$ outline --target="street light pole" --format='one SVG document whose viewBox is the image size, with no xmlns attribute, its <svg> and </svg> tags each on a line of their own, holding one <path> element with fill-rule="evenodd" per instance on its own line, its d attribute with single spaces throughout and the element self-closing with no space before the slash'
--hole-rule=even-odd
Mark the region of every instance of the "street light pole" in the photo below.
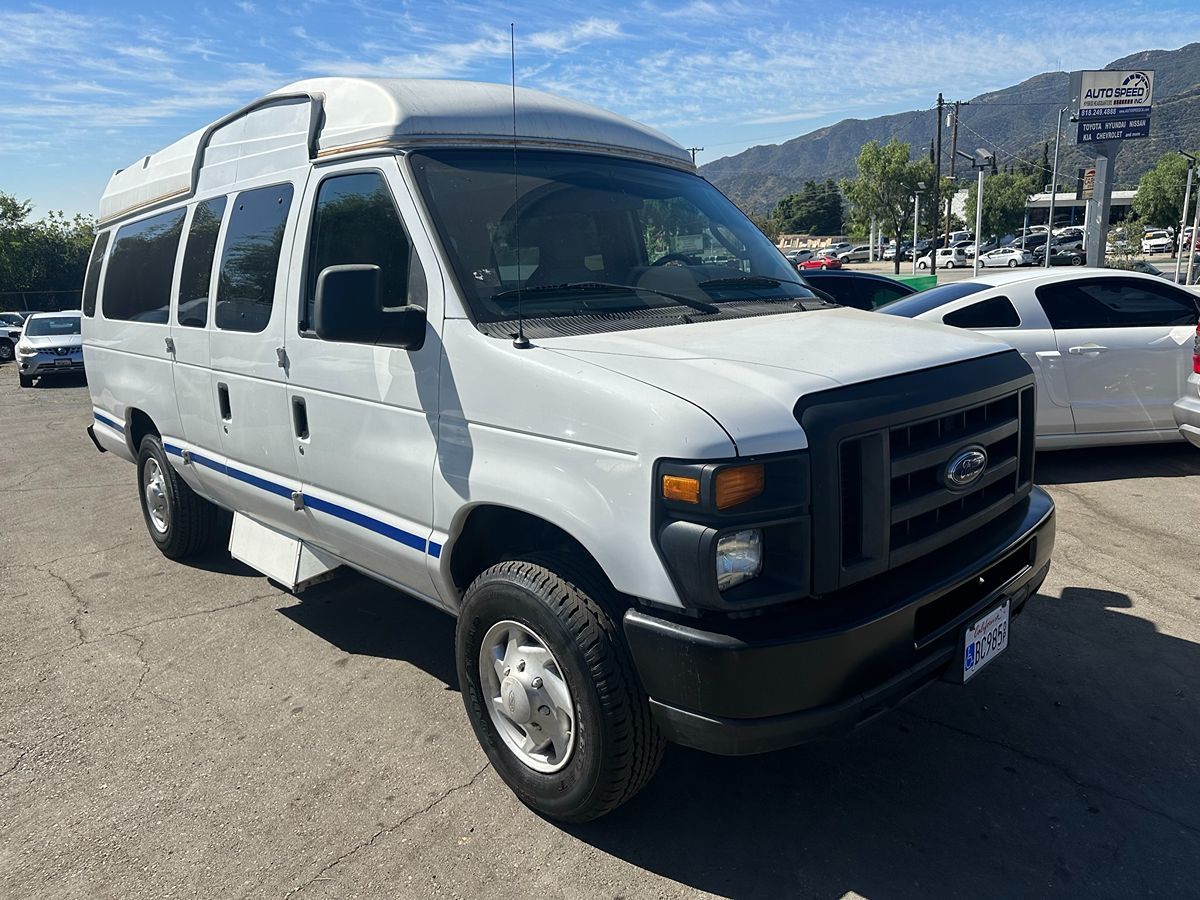
<svg viewBox="0 0 1200 900">
<path fill-rule="evenodd" d="M 977 195 L 977 202 L 975 232 L 975 249 L 973 271 L 973 277 L 978 277 L 980 261 L 980 240 L 982 216 L 982 197 L 984 181 L 984 168 L 979 165 L 978 170 Z"/>
<path fill-rule="evenodd" d="M 1050 254 L 1050 244 L 1053 238 L 1053 226 L 1057 188 L 1057 180 L 1062 117 L 1068 111 L 1069 107 L 1060 108 L 1058 115 L 1053 163 L 1051 190 L 1049 208 L 1048 231 L 1044 266 L 1048 269 L 1051 265 Z"/>
<path fill-rule="evenodd" d="M 1183 151 L 1178 151 L 1188 159 L 1188 169 L 1184 203 L 1180 226 L 1175 276 L 1175 282 L 1178 283 L 1180 278 L 1183 252 L 1183 242 L 1188 216 L 1194 169 L 1197 161 L 1196 157 Z M 1194 256 L 1196 239 L 1195 228 L 1191 235 L 1191 244 L 1188 249 L 1189 257 Z"/>
<path fill-rule="evenodd" d="M 912 273 L 915 277 L 917 273 L 917 239 L 919 223 L 919 203 L 921 195 L 921 190 L 916 190 L 914 197 L 914 216 L 913 235 L 912 258 Z M 899 247 L 896 251 L 899 252 Z"/>
</svg>

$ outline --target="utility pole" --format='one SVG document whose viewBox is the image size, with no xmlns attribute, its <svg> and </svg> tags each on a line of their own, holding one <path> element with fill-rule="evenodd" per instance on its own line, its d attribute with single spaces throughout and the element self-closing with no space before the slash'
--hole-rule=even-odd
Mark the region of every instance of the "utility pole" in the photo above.
<svg viewBox="0 0 1200 900">
<path fill-rule="evenodd" d="M 941 159 L 942 129 L 942 120 L 944 108 L 944 99 L 940 91 L 937 100 L 937 110 L 934 183 L 932 187 L 932 200 L 931 209 L 940 211 L 940 181 L 942 168 Z M 930 267 L 931 273 L 936 275 L 937 267 L 937 250 L 936 239 L 931 242 L 930 259 Z M 936 238 L 937 219 L 935 217 L 933 234 Z"/>
<path fill-rule="evenodd" d="M 692 159 L 693 166 L 697 165 L 696 164 L 696 156 L 697 152 L 703 152 L 705 148 L 701 147 L 693 147 L 691 148 L 687 148 L 691 155 Z"/>
<path fill-rule="evenodd" d="M 961 105 L 967 105 L 960 101 L 955 101 L 952 126 L 952 142 L 950 158 L 950 177 L 953 183 L 955 176 L 955 168 L 957 152 L 957 140 L 959 113 Z M 948 246 L 951 229 L 952 204 L 953 195 L 947 199 L 945 222 L 945 239 Z"/>
<path fill-rule="evenodd" d="M 1112 186 L 1115 180 L 1114 163 L 1121 144 L 1117 141 L 1105 141 L 1096 143 L 1095 179 L 1094 184 L 1093 200 L 1089 201 L 1086 234 L 1087 266 L 1100 267 L 1104 265 L 1110 214 Z"/>
<path fill-rule="evenodd" d="M 1182 151 L 1178 151 L 1188 159 L 1188 170 L 1183 210 L 1178 238 L 1178 247 L 1176 258 L 1175 282 L 1179 283 L 1184 245 L 1184 236 L 1186 231 L 1190 202 L 1194 170 L 1197 162 L 1196 156 Z M 1194 257 L 1196 250 L 1196 235 L 1194 229 L 1188 251 L 1190 257 Z"/>
<path fill-rule="evenodd" d="M 1051 264 L 1051 249 L 1050 244 L 1053 238 L 1054 226 L 1055 204 L 1056 199 L 1061 125 L 1063 115 L 1069 111 L 1069 107 L 1062 107 L 1058 113 L 1050 197 L 1049 205 L 1048 230 L 1045 259 L 1045 267 L 1049 268 Z"/>
</svg>

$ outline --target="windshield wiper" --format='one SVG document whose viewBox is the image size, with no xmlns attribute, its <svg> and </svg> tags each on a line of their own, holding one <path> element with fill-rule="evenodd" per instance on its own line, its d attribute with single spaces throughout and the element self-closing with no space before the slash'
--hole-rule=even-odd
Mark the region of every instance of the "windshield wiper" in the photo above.
<svg viewBox="0 0 1200 900">
<path fill-rule="evenodd" d="M 786 281 L 768 276 L 754 275 L 744 276 L 725 277 L 706 280 L 698 283 L 700 287 L 735 285 L 747 285 L 778 286 L 785 283 L 803 286 L 798 282 Z"/>
<path fill-rule="evenodd" d="M 681 295 L 652 288 L 630 285 L 593 281 L 587 281 L 523 288 L 518 292 L 515 288 L 492 295 L 491 300 L 512 298 L 519 294 L 541 293 L 567 290 L 590 291 L 610 291 L 617 290 L 634 293 L 645 292 L 671 300 L 677 303 L 707 314 L 716 314 L 720 311 L 717 306 Z"/>
</svg>

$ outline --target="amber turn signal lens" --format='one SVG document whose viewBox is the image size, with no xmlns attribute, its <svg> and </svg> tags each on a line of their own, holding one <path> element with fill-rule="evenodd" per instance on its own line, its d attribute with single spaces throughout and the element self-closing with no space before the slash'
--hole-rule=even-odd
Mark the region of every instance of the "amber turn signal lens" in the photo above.
<svg viewBox="0 0 1200 900">
<path fill-rule="evenodd" d="M 700 482 L 696 478 L 668 475 L 663 475 L 662 480 L 662 495 L 665 499 L 694 504 L 699 503 L 700 491 Z"/>
<path fill-rule="evenodd" d="M 725 509 L 745 502 L 761 494 L 764 489 L 764 467 L 760 464 L 724 469 L 717 473 L 715 481 L 715 503 L 718 509 Z"/>
</svg>

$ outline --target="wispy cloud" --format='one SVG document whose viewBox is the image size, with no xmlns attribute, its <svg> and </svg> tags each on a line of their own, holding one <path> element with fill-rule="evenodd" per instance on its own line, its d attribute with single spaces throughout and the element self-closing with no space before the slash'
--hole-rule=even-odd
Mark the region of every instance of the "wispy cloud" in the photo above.
<svg viewBox="0 0 1200 900">
<path fill-rule="evenodd" d="M 523 0 L 500 7 L 482 0 L 241 0 L 232 4 L 171 5 L 132 0 L 133 8 L 80 12 L 53 4 L 64 0 L 10 0 L 11 8 L 0 10 L 0 81 L 7 99 L 0 111 L 0 190 L 14 190 L 13 183 L 56 194 L 55 206 L 73 207 L 60 196 L 71 189 L 87 197 L 72 208 L 87 209 L 108 172 L 289 81 L 318 74 L 509 80 L 509 22 L 516 22 L 518 78 L 523 86 L 553 91 L 634 117 L 708 150 L 708 159 L 753 143 L 784 139 L 843 118 L 928 107 L 939 91 L 963 99 L 1048 70 L 1099 66 L 1138 49 L 1178 45 L 1182 36 L 1200 34 L 1200 14 L 1182 0 L 1157 0 L 1154 13 L 1112 24 L 1121 0 L 1058 0 L 1056 21 L 1072 23 L 1070 42 L 1022 8 L 991 9 L 984 28 L 965 28 L 961 12 L 915 17 L 882 0 L 859 0 L 852 6 L 825 5 L 817 15 L 780 0 L 591 0 L 586 4 Z M 92 181 L 85 186 L 42 174 L 50 158 L 74 160 Z"/>
</svg>

